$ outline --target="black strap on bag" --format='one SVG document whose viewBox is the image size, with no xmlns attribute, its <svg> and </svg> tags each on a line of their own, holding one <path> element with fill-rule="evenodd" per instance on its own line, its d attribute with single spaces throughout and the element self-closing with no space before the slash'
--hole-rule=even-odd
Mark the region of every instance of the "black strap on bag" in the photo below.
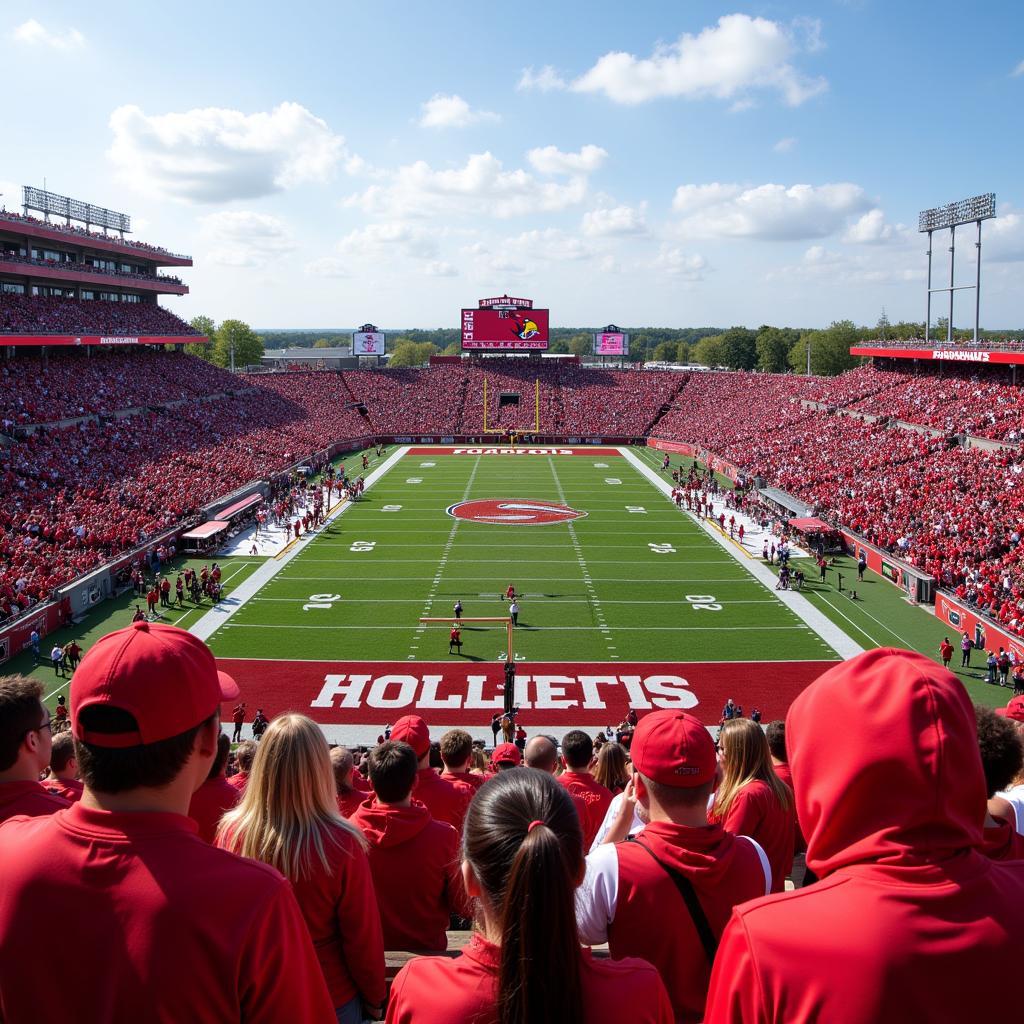
<svg viewBox="0 0 1024 1024">
<path fill-rule="evenodd" d="M 646 845 L 632 836 L 627 840 L 647 852 L 672 880 L 685 904 L 707 957 L 709 964 L 713 964 L 718 946 L 718 941 L 702 908 L 692 883 L 680 872 L 666 864 Z"/>
</svg>

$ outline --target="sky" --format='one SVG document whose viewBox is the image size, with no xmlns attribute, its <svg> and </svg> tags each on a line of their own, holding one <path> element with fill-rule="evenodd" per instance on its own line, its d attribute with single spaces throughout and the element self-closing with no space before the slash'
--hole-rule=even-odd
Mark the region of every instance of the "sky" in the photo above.
<svg viewBox="0 0 1024 1024">
<path fill-rule="evenodd" d="M 193 256 L 196 266 L 183 272 L 192 294 L 162 300 L 178 315 L 241 319 L 262 328 L 457 327 L 460 308 L 492 294 L 524 296 L 551 310 L 551 326 L 824 326 L 833 321 L 924 320 L 927 237 L 916 232 L 919 210 L 994 191 L 999 215 L 982 229 L 982 328 L 1024 328 L 1024 4 L 1004 0 L 965 6 L 945 0 L 824 0 L 723 6 L 699 2 L 472 2 L 191 2 L 167 4 L 5 1 L 0 7 L 0 56 L 7 85 L 0 167 L 0 205 L 20 209 L 21 185 L 34 185 L 131 214 L 136 237 Z M 975 282 L 974 228 L 957 233 L 956 284 Z M 933 287 L 949 284 L 949 232 L 935 234 Z M 955 324 L 973 324 L 973 292 L 958 291 Z M 938 294 L 932 319 L 949 306 Z"/>
</svg>

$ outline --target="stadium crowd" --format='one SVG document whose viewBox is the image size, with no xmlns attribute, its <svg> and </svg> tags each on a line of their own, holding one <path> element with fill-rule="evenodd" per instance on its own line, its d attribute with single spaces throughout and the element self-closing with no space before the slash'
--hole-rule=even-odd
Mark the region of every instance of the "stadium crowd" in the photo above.
<svg viewBox="0 0 1024 1024">
<path fill-rule="evenodd" d="M 193 336 L 199 333 L 186 322 L 155 302 L 132 302 L 97 300 L 81 300 L 52 296 L 31 296 L 6 292 L 0 305 L 0 342 L 3 334 L 81 334 L 138 336 L 147 334 L 162 336 Z"/>
<path fill-rule="evenodd" d="M 20 214 L 13 211 L 0 210 L 0 224 L 7 222 L 15 227 L 19 224 L 28 224 L 69 236 L 69 240 L 73 239 L 77 244 L 86 244 L 90 239 L 132 248 L 155 256 L 174 256 L 178 258 L 188 258 L 171 253 L 167 249 L 137 240 L 111 235 L 103 231 L 92 231 L 82 226 L 56 223 L 31 216 Z"/>
<path fill-rule="evenodd" d="M 0 1005 L 6 1024 L 120 1020 L 476 1024 L 562 1023 L 873 1024 L 878 1021 L 1004 1019 L 1003 988 L 975 983 L 989 971 L 1009 976 L 1024 938 L 1024 819 L 1017 811 L 1024 754 L 1024 697 L 997 711 L 972 706 L 960 681 L 930 658 L 902 650 L 870 650 L 823 673 L 765 730 L 745 717 L 725 721 L 715 739 L 699 720 L 678 709 L 636 715 L 628 751 L 610 739 L 596 758 L 593 740 L 582 730 L 497 745 L 482 766 L 471 734 L 454 728 L 435 741 L 418 715 L 401 717 L 359 763 L 302 714 L 284 713 L 237 747 L 229 778 L 230 743 L 219 722 L 223 705 L 245 714 L 239 688 L 198 637 L 176 627 L 142 621 L 103 637 L 85 654 L 51 717 L 40 682 L 19 675 L 0 678 Z M 55 920 L 75 919 L 76 955 L 62 958 L 59 985 L 45 950 Z"/>
</svg>

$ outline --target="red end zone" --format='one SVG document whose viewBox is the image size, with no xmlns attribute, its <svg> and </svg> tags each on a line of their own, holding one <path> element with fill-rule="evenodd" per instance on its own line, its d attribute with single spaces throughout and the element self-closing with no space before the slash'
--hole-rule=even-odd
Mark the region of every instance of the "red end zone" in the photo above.
<svg viewBox="0 0 1024 1024">
<path fill-rule="evenodd" d="M 730 696 L 743 706 L 746 715 L 759 708 L 764 722 L 783 717 L 793 699 L 814 679 L 837 662 L 810 661 L 804 662 L 680 663 L 523 663 L 517 666 L 516 695 L 522 725 L 605 728 L 622 720 L 628 710 L 681 709 L 693 714 L 707 725 L 718 724 L 723 705 Z M 243 699 L 271 717 L 289 711 L 305 713 L 321 725 L 369 726 L 375 729 L 411 712 L 422 716 L 427 723 L 482 728 L 489 725 L 492 714 L 503 709 L 503 665 L 495 664 L 293 661 L 218 659 L 218 664 L 238 681 Z M 230 707 L 225 706 L 224 721 L 230 720 Z"/>
<path fill-rule="evenodd" d="M 465 446 L 414 446 L 409 448 L 406 454 L 413 455 L 457 456 L 462 455 L 489 455 L 513 457 L 520 456 L 585 456 L 594 455 L 619 457 L 620 453 L 617 448 L 603 447 L 526 446 L 514 448 L 507 446 L 467 445 Z"/>
</svg>

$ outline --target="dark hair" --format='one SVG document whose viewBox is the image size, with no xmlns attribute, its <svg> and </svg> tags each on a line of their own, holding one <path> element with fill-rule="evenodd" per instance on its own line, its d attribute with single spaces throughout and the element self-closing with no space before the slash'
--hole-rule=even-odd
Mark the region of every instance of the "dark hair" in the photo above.
<svg viewBox="0 0 1024 1024">
<path fill-rule="evenodd" d="M 698 805 L 706 806 L 709 798 L 715 787 L 714 778 L 703 785 L 691 787 L 677 787 L 669 786 L 648 778 L 641 773 L 641 777 L 645 786 L 661 806 L 667 809 L 684 808 L 691 808 Z"/>
<path fill-rule="evenodd" d="M 0 676 L 0 772 L 11 768 L 17 760 L 19 750 L 26 734 L 42 725 L 43 711 L 41 704 L 43 693 L 43 686 L 39 681 L 19 675 Z"/>
<path fill-rule="evenodd" d="M 237 745 L 235 752 L 235 756 L 239 771 L 246 772 L 250 772 L 258 747 L 254 740 L 244 740 Z"/>
<path fill-rule="evenodd" d="M 208 781 L 216 778 L 224 773 L 230 751 L 231 742 L 227 735 L 222 732 L 218 738 L 217 752 L 207 777 Z"/>
<path fill-rule="evenodd" d="M 75 747 L 81 780 L 91 789 L 103 793 L 114 794 L 143 787 L 156 788 L 166 786 L 177 777 L 193 750 L 196 738 L 203 729 L 219 719 L 219 709 L 205 721 L 176 736 L 150 744 L 119 748 L 99 747 L 76 738 Z M 115 734 L 136 731 L 139 726 L 134 716 L 119 708 L 103 705 L 94 705 L 81 709 L 77 718 L 85 729 L 92 733 Z"/>
<path fill-rule="evenodd" d="M 50 768 L 55 773 L 65 770 L 68 764 L 75 756 L 73 737 L 69 731 L 63 731 L 53 738 L 51 751 Z"/>
<path fill-rule="evenodd" d="M 625 748 L 617 742 L 607 741 L 601 746 L 594 774 L 595 780 L 613 792 L 619 789 L 623 789 L 629 781 L 628 760 Z"/>
<path fill-rule="evenodd" d="M 369 777 L 376 796 L 382 803 L 397 803 L 407 798 L 412 790 L 418 771 L 418 759 L 411 745 L 398 741 L 386 741 L 371 750 L 369 756 Z"/>
<path fill-rule="evenodd" d="M 993 709 L 975 704 L 975 710 L 979 746 L 986 784 L 988 798 L 1008 787 L 1024 766 L 1024 751 L 1016 727 L 1012 721 L 996 714 Z"/>
<path fill-rule="evenodd" d="M 435 741 L 430 744 L 429 751 L 429 759 L 428 761 L 429 767 L 436 769 L 444 769 L 444 763 L 440 751 L 439 744 Z"/>
<path fill-rule="evenodd" d="M 775 720 L 768 723 L 765 727 L 765 735 L 771 755 L 778 761 L 788 763 L 788 757 L 785 742 L 785 720 Z"/>
<path fill-rule="evenodd" d="M 573 730 L 566 734 L 562 741 L 561 748 L 566 763 L 570 769 L 582 769 L 588 767 L 593 757 L 593 743 L 590 737 L 581 730 Z"/>
<path fill-rule="evenodd" d="M 533 1024 L 544 1019 L 563 1024 L 583 1024 L 580 970 L 580 952 L 574 904 L 575 890 L 583 872 L 583 837 L 577 813 L 567 790 L 548 774 L 535 769 L 523 768 L 495 776 L 480 789 L 469 806 L 464 825 L 463 853 L 481 887 L 488 908 L 497 919 L 497 931 L 502 936 L 496 1007 L 498 1024 Z M 534 821 L 543 823 L 530 829 Z"/>
<path fill-rule="evenodd" d="M 463 766 L 471 756 L 473 743 L 470 733 L 460 729 L 452 729 L 445 733 L 440 739 L 440 751 L 443 762 L 447 766 Z"/>
</svg>

